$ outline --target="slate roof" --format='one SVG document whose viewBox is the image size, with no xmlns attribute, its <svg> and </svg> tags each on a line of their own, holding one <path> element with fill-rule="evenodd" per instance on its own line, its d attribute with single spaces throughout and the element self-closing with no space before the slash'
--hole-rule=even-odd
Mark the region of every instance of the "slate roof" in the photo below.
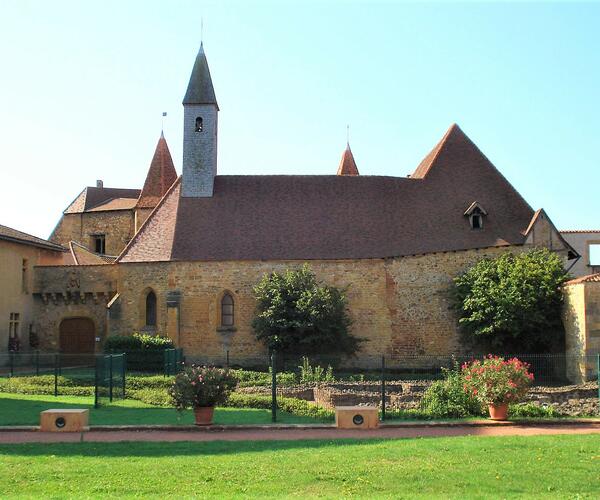
<svg viewBox="0 0 600 500">
<path fill-rule="evenodd" d="M 44 249 L 65 252 L 68 250 L 60 245 L 59 245 L 35 236 L 19 231 L 3 225 L 0 225 L 0 240 L 8 241 L 16 243 L 39 247 Z"/>
<path fill-rule="evenodd" d="M 571 285 L 585 283 L 596 282 L 600 282 L 600 273 L 595 273 L 597 274 L 593 274 L 577 278 L 569 281 L 564 284 L 566 285 Z"/>
<path fill-rule="evenodd" d="M 205 53 L 202 44 L 201 45 L 195 61 L 190 78 L 186 93 L 183 100 L 183 104 L 213 104 L 218 107 L 213 85 Z"/>
<path fill-rule="evenodd" d="M 86 212 L 103 205 L 115 199 L 129 199 L 133 200 L 133 204 L 124 202 L 119 202 L 120 206 L 115 206 L 114 210 L 119 210 L 130 209 L 134 207 L 140 194 L 140 189 L 86 187 L 66 209 L 63 213 L 66 214 L 81 213 Z"/>
<path fill-rule="evenodd" d="M 180 182 L 175 183 L 118 259 L 119 262 L 230 260 L 291 260 L 380 258 L 525 243 L 525 232 L 535 212 L 461 130 L 454 124 L 412 178 L 379 176 L 216 176 L 213 197 L 199 198 L 179 197 Z M 463 212 L 475 201 L 481 202 L 488 212 L 483 229 L 473 230 Z"/>
<path fill-rule="evenodd" d="M 349 144 L 348 144 L 343 154 L 338 168 L 337 175 L 350 175 L 355 176 L 360 174 L 357 167 L 351 150 Z"/>
<path fill-rule="evenodd" d="M 163 134 L 161 132 L 161 137 L 159 138 L 142 191 L 137 202 L 137 207 L 142 208 L 154 208 L 167 191 L 176 180 L 177 175 L 168 146 Z"/>
</svg>

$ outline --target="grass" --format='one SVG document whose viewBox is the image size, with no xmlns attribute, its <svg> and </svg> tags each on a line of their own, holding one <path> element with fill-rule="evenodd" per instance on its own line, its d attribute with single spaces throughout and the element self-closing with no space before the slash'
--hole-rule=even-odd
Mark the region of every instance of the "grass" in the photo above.
<svg viewBox="0 0 600 500">
<path fill-rule="evenodd" d="M 88 443 L 0 445 L 0 497 L 104 497 L 108 496 L 181 497 L 324 497 L 335 498 L 352 496 L 370 498 L 598 498 L 600 494 L 600 435 L 564 435 L 559 436 L 509 437 L 466 437 L 390 440 L 196 442 L 162 443 Z"/>
<path fill-rule="evenodd" d="M 194 417 L 192 411 L 186 411 L 181 414 L 172 408 L 158 407 L 150 405 L 134 400 L 127 400 L 115 401 L 111 404 L 95 409 L 91 398 L 76 396 L 44 396 L 0 393 L 0 425 L 39 425 L 39 412 L 52 408 L 86 408 L 90 410 L 90 425 L 144 425 L 153 424 L 176 425 L 188 425 L 194 423 Z M 266 424 L 271 423 L 271 411 L 266 409 L 238 408 L 217 408 L 215 412 L 214 423 L 219 424 L 237 425 L 242 424 Z M 308 417 L 298 416 L 283 412 L 278 412 L 278 423 L 313 423 L 318 421 Z"/>
</svg>

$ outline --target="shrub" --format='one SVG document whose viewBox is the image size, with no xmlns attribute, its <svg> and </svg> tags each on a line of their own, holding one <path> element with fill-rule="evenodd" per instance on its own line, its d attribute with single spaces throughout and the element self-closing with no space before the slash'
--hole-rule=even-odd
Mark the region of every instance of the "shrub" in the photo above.
<svg viewBox="0 0 600 500">
<path fill-rule="evenodd" d="M 482 411 L 480 402 L 464 389 L 464 379 L 460 370 L 457 366 L 452 370 L 444 369 L 444 379 L 432 383 L 430 387 L 426 390 L 421 401 L 421 409 L 426 412 L 434 418 L 462 418 L 481 415 Z"/>
<path fill-rule="evenodd" d="M 560 289 L 568 277 L 560 257 L 546 249 L 538 249 L 516 255 L 508 253 L 494 259 L 483 259 L 454 280 L 454 307 L 458 314 L 460 328 L 474 343 L 486 349 L 507 352 L 543 352 L 558 345 L 564 335 L 561 316 L 562 293 Z"/>
<path fill-rule="evenodd" d="M 326 369 L 318 365 L 311 367 L 308 357 L 302 357 L 302 365 L 298 367 L 300 371 L 300 382 L 304 384 L 313 383 L 332 382 L 336 381 L 333 375 L 333 370 L 330 364 Z"/>
<path fill-rule="evenodd" d="M 478 399 L 482 404 L 491 405 L 496 405 L 508 403 L 516 403 L 523 399 L 533 378 L 533 374 L 528 371 L 529 365 L 515 358 L 506 361 L 501 357 L 490 355 L 482 361 L 477 360 L 463 365 L 461 370 L 464 380 L 464 390 Z"/>
<path fill-rule="evenodd" d="M 268 372 L 252 371 L 240 369 L 233 369 L 229 370 L 233 377 L 236 379 L 238 387 L 270 386 L 272 382 L 272 373 L 270 367 Z M 278 372 L 276 376 L 278 386 L 291 386 L 297 384 L 297 378 L 295 374 L 291 372 Z"/>
<path fill-rule="evenodd" d="M 362 341 L 349 333 L 351 321 L 347 311 L 347 300 L 343 290 L 319 283 L 306 264 L 300 270 L 288 270 L 282 274 L 276 272 L 265 276 L 253 289 L 257 305 L 252 325 L 257 339 L 269 347 L 284 353 L 305 354 L 319 353 L 354 354 Z"/>
<path fill-rule="evenodd" d="M 127 365 L 128 369 L 140 371 L 162 371 L 164 366 L 164 350 L 174 348 L 172 340 L 167 337 L 154 336 L 139 333 L 135 333 L 131 336 L 123 335 L 119 335 L 108 337 L 104 345 L 104 353 L 118 353 L 122 352 L 126 353 Z"/>
<path fill-rule="evenodd" d="M 193 365 L 189 367 L 185 367 L 183 371 L 176 376 L 169 390 L 169 393 L 175 406 L 179 411 L 187 408 L 208 407 L 212 407 L 225 402 L 229 394 L 235 387 L 236 382 L 233 376 L 226 370 L 218 368 Z"/>
<path fill-rule="evenodd" d="M 509 405 L 509 418 L 555 418 L 561 416 L 559 412 L 552 406 L 543 406 L 532 403 L 522 403 L 518 404 L 513 404 Z"/>
<path fill-rule="evenodd" d="M 157 406 L 172 406 L 172 400 L 167 388 L 144 388 L 142 389 L 127 389 L 127 398 L 138 400 L 145 403 Z"/>
<path fill-rule="evenodd" d="M 325 421 L 330 421 L 334 419 L 334 412 L 321 407 L 311 402 L 295 398 L 281 397 L 277 399 L 278 408 L 282 411 L 292 414 L 305 417 L 313 418 Z M 243 408 L 250 408 L 271 409 L 271 396 L 241 394 L 233 392 L 223 406 Z"/>
</svg>

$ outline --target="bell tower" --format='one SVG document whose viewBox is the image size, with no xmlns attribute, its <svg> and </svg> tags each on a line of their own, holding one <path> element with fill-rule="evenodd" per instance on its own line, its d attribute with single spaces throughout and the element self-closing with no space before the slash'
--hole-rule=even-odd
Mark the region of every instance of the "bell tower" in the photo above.
<svg viewBox="0 0 600 500">
<path fill-rule="evenodd" d="M 217 173 L 218 106 L 203 45 L 201 43 L 192 71 L 187 90 L 183 101 L 184 113 L 183 168 L 182 188 L 181 197 L 211 197 L 213 193 L 214 179 Z"/>
</svg>

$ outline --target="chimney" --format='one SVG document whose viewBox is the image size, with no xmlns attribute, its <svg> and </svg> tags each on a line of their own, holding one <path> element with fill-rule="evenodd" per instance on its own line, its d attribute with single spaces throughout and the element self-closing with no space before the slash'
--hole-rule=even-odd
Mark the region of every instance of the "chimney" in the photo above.
<svg viewBox="0 0 600 500">
<path fill-rule="evenodd" d="M 96 187 L 99 188 L 103 188 L 103 181 L 101 180 L 97 180 L 96 183 Z"/>
</svg>

